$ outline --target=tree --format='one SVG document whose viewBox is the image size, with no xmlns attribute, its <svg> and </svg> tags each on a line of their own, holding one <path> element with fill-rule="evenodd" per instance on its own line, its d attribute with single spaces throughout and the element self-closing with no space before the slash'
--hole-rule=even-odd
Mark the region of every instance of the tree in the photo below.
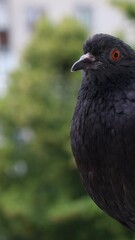
<svg viewBox="0 0 135 240">
<path fill-rule="evenodd" d="M 120 8 L 126 13 L 128 18 L 133 19 L 135 19 L 135 5 L 134 1 L 129 0 L 131 1 L 128 1 L 124 0 L 126 1 L 120 0 L 113 0 L 112 3 Z"/>
<path fill-rule="evenodd" d="M 103 239 L 108 238 L 118 240 L 125 240 L 132 235 L 125 230 L 117 223 L 105 216 L 89 199 L 81 186 L 79 178 L 73 159 L 70 147 L 69 135 L 71 118 L 79 85 L 78 79 L 81 79 L 77 72 L 76 74 L 70 74 L 70 68 L 72 64 L 81 54 L 82 43 L 86 37 L 87 33 L 81 25 L 74 20 L 66 19 L 56 25 L 47 20 L 43 21 L 39 24 L 31 42 L 23 55 L 20 68 L 11 75 L 9 85 L 7 96 L 0 101 L 1 106 L 0 111 L 1 118 L 0 123 L 0 154 L 1 158 L 0 165 L 0 211 L 0 231 L 2 236 L 9 240 L 45 239 L 50 240 L 56 239 L 63 240 L 75 239 L 79 240 L 94 239 Z"/>
</svg>

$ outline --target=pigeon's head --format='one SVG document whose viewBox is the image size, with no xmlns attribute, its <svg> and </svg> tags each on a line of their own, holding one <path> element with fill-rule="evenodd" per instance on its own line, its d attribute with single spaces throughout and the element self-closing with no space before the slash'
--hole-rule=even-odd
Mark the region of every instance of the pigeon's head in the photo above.
<svg viewBox="0 0 135 240">
<path fill-rule="evenodd" d="M 119 39 L 110 35 L 104 34 L 97 34 L 90 38 L 88 39 L 84 45 L 84 55 L 81 56 L 79 60 L 74 63 L 71 69 L 71 71 L 83 70 L 88 73 L 88 72 L 96 74 L 96 72 L 98 76 L 102 75 L 106 75 L 108 77 L 111 75 L 119 75 L 117 76 L 125 75 L 126 72 L 130 71 L 130 67 L 131 68 L 135 69 L 135 53 L 133 49 L 129 46 Z"/>
</svg>

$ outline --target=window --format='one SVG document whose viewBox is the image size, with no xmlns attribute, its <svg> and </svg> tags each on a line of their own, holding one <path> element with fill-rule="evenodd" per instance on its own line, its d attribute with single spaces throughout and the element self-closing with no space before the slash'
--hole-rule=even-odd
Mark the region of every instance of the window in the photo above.
<svg viewBox="0 0 135 240">
<path fill-rule="evenodd" d="M 92 23 L 92 10 L 90 6 L 84 5 L 77 5 L 75 9 L 75 14 L 76 18 L 84 24 L 86 25 L 86 27 L 90 28 Z"/>
<path fill-rule="evenodd" d="M 9 36 L 7 35 L 9 35 L 8 32 L 9 31 L 4 30 L 6 31 L 3 30 L 1 31 L 0 32 L 0 49 L 6 49 L 8 47 L 9 43 Z"/>
<path fill-rule="evenodd" d="M 45 15 L 44 9 L 41 7 L 28 7 L 26 13 L 26 23 L 27 25 L 29 30 L 33 30 L 37 21 L 42 17 Z"/>
<path fill-rule="evenodd" d="M 5 29 L 6 28 L 7 29 L 8 28 L 10 23 L 9 16 L 9 10 L 7 4 L 7 2 L 2 0 L 0 0 L 0 29 Z"/>
</svg>

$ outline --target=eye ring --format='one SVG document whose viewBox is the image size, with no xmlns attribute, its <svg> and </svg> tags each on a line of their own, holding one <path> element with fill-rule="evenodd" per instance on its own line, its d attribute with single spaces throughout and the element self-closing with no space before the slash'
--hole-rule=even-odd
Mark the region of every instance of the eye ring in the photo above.
<svg viewBox="0 0 135 240">
<path fill-rule="evenodd" d="M 111 52 L 110 56 L 113 61 L 118 61 L 121 57 L 121 52 L 117 49 L 113 49 Z"/>
</svg>

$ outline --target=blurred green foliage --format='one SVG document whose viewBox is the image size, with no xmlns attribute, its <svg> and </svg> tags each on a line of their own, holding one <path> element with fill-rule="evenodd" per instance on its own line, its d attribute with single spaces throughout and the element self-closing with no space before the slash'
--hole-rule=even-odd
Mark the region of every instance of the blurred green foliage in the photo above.
<svg viewBox="0 0 135 240">
<path fill-rule="evenodd" d="M 77 239 L 75 240 L 100 239 L 121 240 L 134 239 L 132 233 L 127 230 L 99 210 L 86 194 L 81 184 L 73 158 L 70 147 L 70 124 L 81 77 L 79 73 L 70 74 L 70 70 L 71 64 L 80 56 L 83 42 L 87 34 L 82 26 L 76 21 L 70 19 L 66 19 L 56 25 L 46 20 L 39 24 L 31 42 L 25 52 L 23 56 L 20 68 L 12 74 L 9 84 L 8 92 L 6 97 L 0 101 L 0 154 L 1 158 L 0 165 L 0 240 L 62 240 Z"/>
<path fill-rule="evenodd" d="M 135 2 L 132 0 L 111 0 L 112 3 L 116 6 L 117 6 L 123 10 L 127 15 L 130 19 L 134 19 L 135 17 Z"/>
</svg>

